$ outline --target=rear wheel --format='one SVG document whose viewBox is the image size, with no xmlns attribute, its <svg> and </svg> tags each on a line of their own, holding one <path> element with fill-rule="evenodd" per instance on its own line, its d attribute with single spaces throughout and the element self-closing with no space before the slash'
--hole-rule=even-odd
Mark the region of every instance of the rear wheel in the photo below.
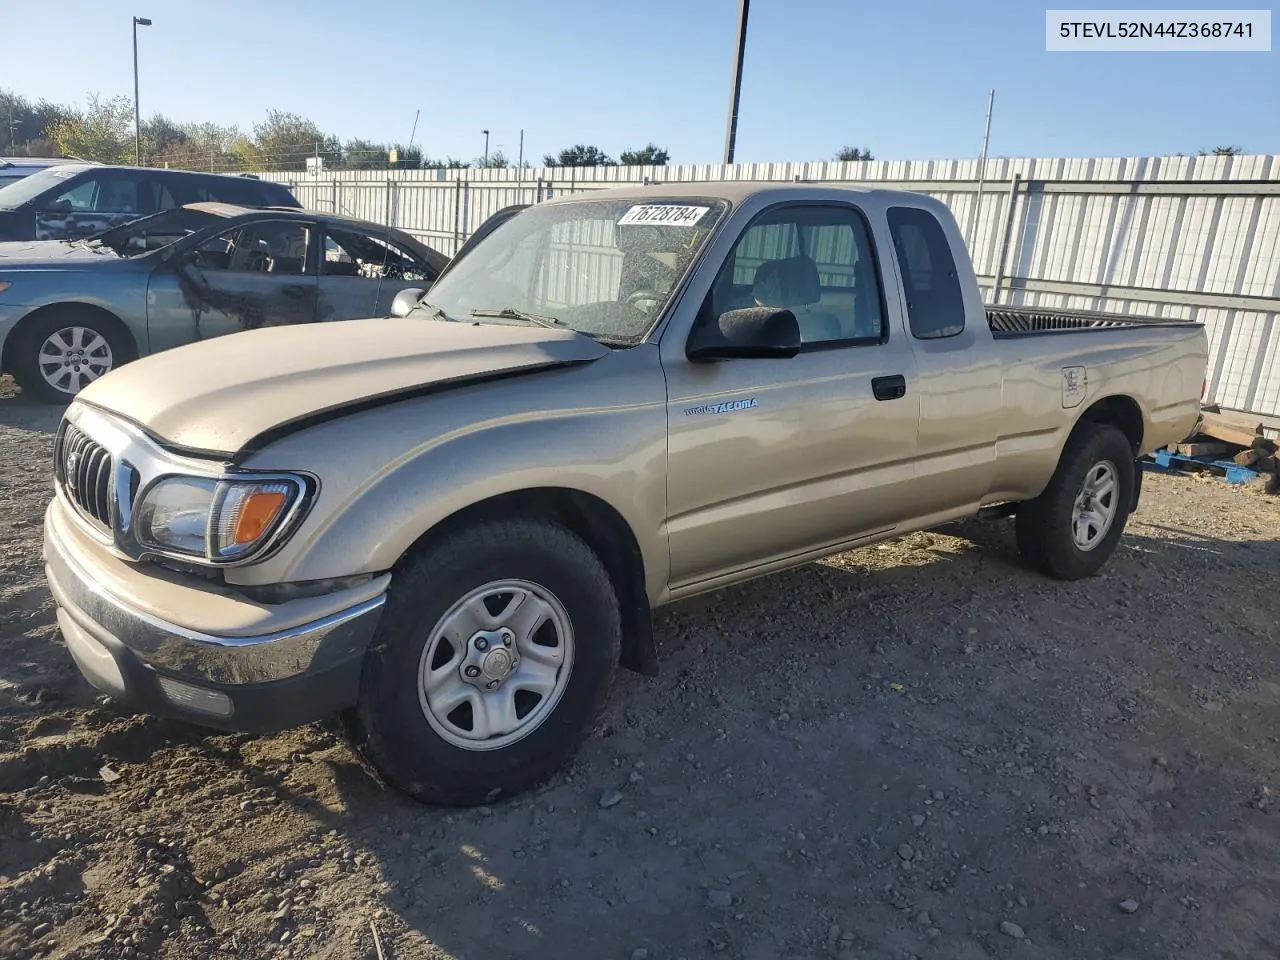
<svg viewBox="0 0 1280 960">
<path fill-rule="evenodd" d="M 27 396 L 42 403 L 67 403 L 83 388 L 109 371 L 133 358 L 133 352 L 127 338 L 109 316 L 95 310 L 74 304 L 49 309 L 18 330 L 13 348 L 12 373 Z"/>
<path fill-rule="evenodd" d="M 1130 441 L 1117 427 L 1100 424 L 1083 424 L 1069 440 L 1050 483 L 1039 497 L 1018 506 L 1016 529 L 1019 551 L 1030 566 L 1054 578 L 1070 580 L 1091 576 L 1103 566 L 1114 551 L 1133 505 L 1136 466 Z"/>
<path fill-rule="evenodd" d="M 422 801 L 455 806 L 475 805 L 530 788 L 553 774 L 586 736 L 602 704 L 619 657 L 621 630 L 618 600 L 603 565 L 586 544 L 565 529 L 542 522 L 517 520 L 486 523 L 452 534 L 410 560 L 394 578 L 383 620 L 364 663 L 359 706 L 346 717 L 355 744 L 386 781 Z"/>
</svg>

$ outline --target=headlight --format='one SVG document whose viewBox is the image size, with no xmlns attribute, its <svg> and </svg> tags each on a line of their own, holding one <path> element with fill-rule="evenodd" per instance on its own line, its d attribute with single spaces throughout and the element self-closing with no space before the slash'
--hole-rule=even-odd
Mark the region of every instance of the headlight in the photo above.
<svg viewBox="0 0 1280 960">
<path fill-rule="evenodd" d="M 305 491 L 305 483 L 300 478 L 285 475 L 256 478 L 215 480 L 210 478 L 172 477 L 161 480 L 147 491 L 135 512 L 136 534 L 142 545 L 218 563 L 225 563 L 245 558 L 265 546 L 295 513 L 294 509 Z"/>
</svg>

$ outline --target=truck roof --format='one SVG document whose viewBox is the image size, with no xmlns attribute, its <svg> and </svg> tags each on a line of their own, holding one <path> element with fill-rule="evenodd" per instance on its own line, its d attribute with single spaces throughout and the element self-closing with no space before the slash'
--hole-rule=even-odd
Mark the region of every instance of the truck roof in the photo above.
<svg viewBox="0 0 1280 960">
<path fill-rule="evenodd" d="M 804 182 L 782 183 L 766 181 L 700 181 L 684 183 L 627 184 L 605 189 L 596 189 L 560 196 L 544 202 L 559 203 L 587 200 L 674 198 L 704 198 L 721 199 L 735 205 L 740 204 L 751 198 L 762 197 L 781 202 L 811 198 L 816 194 L 854 194 L 862 197 L 901 198 L 909 196 L 914 200 L 929 201 L 927 195 L 823 182 Z"/>
</svg>

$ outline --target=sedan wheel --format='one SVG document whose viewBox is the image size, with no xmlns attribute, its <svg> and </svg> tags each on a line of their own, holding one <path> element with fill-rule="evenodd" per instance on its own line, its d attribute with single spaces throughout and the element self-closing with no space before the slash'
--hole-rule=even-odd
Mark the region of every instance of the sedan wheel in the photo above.
<svg viewBox="0 0 1280 960">
<path fill-rule="evenodd" d="M 27 397 L 35 401 L 52 404 L 66 404 L 83 389 L 110 371 L 135 359 L 137 354 L 127 328 L 115 317 L 97 308 L 81 304 L 62 304 L 44 308 L 20 322 L 12 337 L 12 347 L 6 347 L 7 366 Z"/>
<path fill-rule="evenodd" d="M 75 395 L 89 383 L 111 370 L 114 364 L 114 357 L 109 341 L 94 329 L 82 326 L 67 326 L 49 334 L 39 348 L 37 359 L 40 375 L 50 387 L 70 397 Z"/>
</svg>

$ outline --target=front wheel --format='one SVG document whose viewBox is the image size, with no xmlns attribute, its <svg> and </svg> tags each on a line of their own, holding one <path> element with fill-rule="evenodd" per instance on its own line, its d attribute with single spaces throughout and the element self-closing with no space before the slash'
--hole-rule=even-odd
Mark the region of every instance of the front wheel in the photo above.
<svg viewBox="0 0 1280 960">
<path fill-rule="evenodd" d="M 587 545 L 564 528 L 534 520 L 492 521 L 453 533 L 409 560 L 394 577 L 382 623 L 364 662 L 359 705 L 346 718 L 356 746 L 388 783 L 425 802 L 454 806 L 480 804 L 533 787 L 556 771 L 586 736 L 601 706 L 620 655 L 621 629 L 618 599 L 603 565 Z"/>
<path fill-rule="evenodd" d="M 88 384 L 133 358 L 133 351 L 115 325 L 99 311 L 75 305 L 52 308 L 17 330 L 13 347 L 12 374 L 28 397 L 39 402 L 53 404 L 68 403 Z"/>
<path fill-rule="evenodd" d="M 1094 575 L 1114 552 L 1134 502 L 1136 464 L 1128 438 L 1115 426 L 1084 423 L 1068 441 L 1052 479 L 1040 496 L 1019 506 L 1015 531 L 1020 552 L 1029 565 L 1050 576 L 1068 581 Z"/>
</svg>

